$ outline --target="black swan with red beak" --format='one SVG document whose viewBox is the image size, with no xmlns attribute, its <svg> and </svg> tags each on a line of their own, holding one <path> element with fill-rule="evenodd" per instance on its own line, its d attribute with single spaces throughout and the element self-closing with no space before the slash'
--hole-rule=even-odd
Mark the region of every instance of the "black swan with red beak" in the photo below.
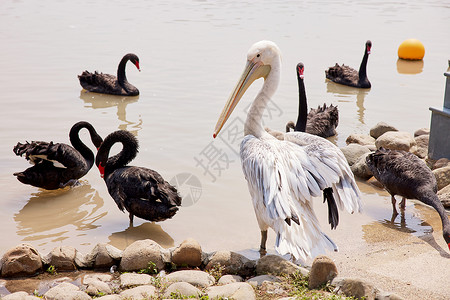
<svg viewBox="0 0 450 300">
<path fill-rule="evenodd" d="M 391 196 L 394 216 L 398 214 L 397 210 L 395 206 L 396 202 L 395 195 L 403 196 L 400 206 L 403 210 L 405 206 L 405 198 L 412 199 L 416 199 L 434 208 L 438 213 L 442 222 L 443 232 L 443 236 L 450 250 L 450 222 L 444 207 L 436 194 L 437 190 L 437 184 L 435 176 L 427 165 L 415 155 L 409 152 L 381 148 L 367 156 L 366 163 L 376 179 L 381 183 Z"/>
<path fill-rule="evenodd" d="M 363 58 L 358 72 L 357 70 L 345 65 L 339 66 L 336 62 L 336 65 L 332 67 L 325 71 L 326 74 L 326 78 L 336 83 L 353 87 L 362 88 L 370 88 L 371 84 L 367 76 L 367 67 L 368 57 L 371 52 L 372 43 L 369 39 L 365 45 L 365 49 Z"/>
<path fill-rule="evenodd" d="M 124 56 L 120 62 L 118 68 L 117 73 L 117 77 L 113 75 L 95 72 L 91 74 L 89 71 L 85 71 L 80 75 L 78 75 L 79 80 L 82 87 L 86 90 L 92 92 L 107 94 L 127 96 L 135 96 L 139 95 L 139 91 L 136 87 L 129 83 L 126 77 L 125 71 L 126 63 L 130 60 L 140 72 L 139 62 L 139 58 L 135 54 L 129 53 Z"/>
<path fill-rule="evenodd" d="M 45 189 L 52 190 L 75 184 L 79 178 L 83 177 L 91 168 L 94 162 L 94 153 L 79 139 L 79 131 L 83 128 L 88 129 L 92 142 L 98 149 L 102 143 L 102 139 L 97 133 L 93 126 L 89 122 L 81 121 L 73 125 L 70 131 L 69 136 L 72 146 L 62 143 L 58 143 L 38 141 L 27 142 L 23 144 L 19 142 L 13 149 L 14 153 L 19 156 L 25 155 L 25 157 L 33 166 L 22 172 L 13 173 L 20 182 Z"/>
<path fill-rule="evenodd" d="M 160 174 L 153 170 L 143 167 L 127 166 L 136 156 L 138 152 L 138 141 L 129 131 L 119 130 L 108 135 L 100 147 L 97 154 L 96 163 L 101 175 L 104 179 L 109 193 L 114 200 L 121 211 L 125 209 L 129 212 L 130 224 L 132 225 L 134 216 L 151 221 L 162 221 L 170 218 L 174 216 L 178 210 L 182 200 L 176 189 L 162 178 Z M 113 156 L 109 157 L 109 153 L 112 146 L 117 143 L 121 143 L 123 147 L 119 153 Z"/>
</svg>

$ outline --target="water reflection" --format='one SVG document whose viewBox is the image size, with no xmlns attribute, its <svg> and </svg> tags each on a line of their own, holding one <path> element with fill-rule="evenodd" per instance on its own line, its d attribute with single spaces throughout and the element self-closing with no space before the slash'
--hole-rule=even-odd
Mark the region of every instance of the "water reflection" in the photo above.
<svg viewBox="0 0 450 300">
<path fill-rule="evenodd" d="M 142 128 L 142 124 L 143 122 L 141 117 L 135 122 L 127 120 L 126 113 L 126 109 L 127 105 L 137 102 L 139 100 L 139 96 L 135 96 L 131 97 L 127 96 L 120 96 L 103 94 L 87 92 L 83 90 L 80 93 L 80 97 L 85 103 L 85 107 L 89 107 L 95 109 L 99 109 L 108 108 L 116 106 L 117 108 L 117 114 L 118 120 L 123 123 L 119 125 L 119 129 L 129 131 L 136 135 L 138 131 Z"/>
<path fill-rule="evenodd" d="M 418 74 L 422 72 L 423 70 L 424 65 L 424 61 L 422 60 L 406 60 L 398 58 L 397 63 L 397 72 L 400 74 Z"/>
<path fill-rule="evenodd" d="M 341 98 L 346 99 L 343 101 L 347 101 L 351 96 L 356 95 L 356 104 L 358 109 L 357 112 L 358 116 L 358 120 L 361 124 L 365 125 L 365 118 L 364 114 L 365 112 L 364 101 L 366 96 L 371 89 L 365 89 L 355 88 L 335 83 L 326 79 L 327 89 L 327 93 L 331 93 L 336 95 Z"/>
<path fill-rule="evenodd" d="M 17 224 L 17 234 L 24 237 L 23 241 L 30 241 L 50 239 L 52 241 L 60 241 L 69 238 L 73 235 L 73 228 L 77 231 L 83 231 L 92 230 L 100 226 L 96 223 L 108 213 L 100 211 L 104 204 L 103 199 L 99 196 L 98 192 L 94 189 L 85 181 L 81 181 L 80 185 L 63 189 L 51 191 L 45 190 L 40 190 L 32 195 L 30 199 L 22 209 L 14 215 L 14 219 Z"/>
<path fill-rule="evenodd" d="M 119 249 L 125 249 L 129 245 L 134 242 L 138 240 L 151 239 L 156 242 L 160 245 L 165 248 L 169 248 L 174 246 L 174 239 L 167 233 L 163 230 L 161 226 L 153 222 L 146 222 L 136 227 L 130 226 L 126 229 L 124 231 L 112 233 L 109 237 L 109 244 L 110 244 Z"/>
</svg>

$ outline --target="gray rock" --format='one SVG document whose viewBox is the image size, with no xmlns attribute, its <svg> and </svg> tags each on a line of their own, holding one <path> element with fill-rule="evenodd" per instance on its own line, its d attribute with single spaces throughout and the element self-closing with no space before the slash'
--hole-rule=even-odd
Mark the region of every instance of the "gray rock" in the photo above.
<svg viewBox="0 0 450 300">
<path fill-rule="evenodd" d="M 376 139 L 385 133 L 389 131 L 398 131 L 396 128 L 383 122 L 379 122 L 379 123 L 374 126 L 374 127 L 370 129 L 370 136 Z"/>
<path fill-rule="evenodd" d="M 419 136 L 414 138 L 416 143 L 416 147 L 414 149 L 412 153 L 416 155 L 420 158 L 426 158 L 428 154 L 429 135 L 421 135 Z"/>
<path fill-rule="evenodd" d="M 43 259 L 45 263 L 49 265 L 53 265 L 58 271 L 69 271 L 76 270 L 77 268 L 75 263 L 75 259 L 77 250 L 71 246 L 59 246 L 54 248 L 53 248 L 51 252 Z"/>
<path fill-rule="evenodd" d="M 169 274 L 164 277 L 164 280 L 171 282 L 186 282 L 198 287 L 205 288 L 215 284 L 215 280 L 213 276 L 212 276 L 206 272 L 197 270 L 183 270 L 181 271 L 177 271 Z"/>
<path fill-rule="evenodd" d="M 54 287 L 47 291 L 44 295 L 44 299 L 49 300 L 91 300 L 91 297 L 87 294 L 79 290 L 79 288 L 73 284 L 64 282 L 58 285 L 59 286 Z"/>
<path fill-rule="evenodd" d="M 108 274 L 100 273 L 97 273 L 93 274 L 86 274 L 82 279 L 82 283 L 87 285 L 93 281 L 97 281 L 97 280 L 105 282 L 109 282 L 113 279 L 112 275 Z"/>
<path fill-rule="evenodd" d="M 260 275 L 255 277 L 249 278 L 246 282 L 248 283 L 254 287 L 258 287 L 262 285 L 263 283 L 268 282 L 280 282 L 280 280 L 277 276 L 271 275 Z"/>
<path fill-rule="evenodd" d="M 105 243 L 98 243 L 93 249 L 86 257 L 91 263 L 91 266 L 95 268 L 109 268 L 114 265 L 118 264 L 121 259 L 123 251 L 120 250 L 115 247 Z"/>
<path fill-rule="evenodd" d="M 248 300 L 257 299 L 253 288 L 250 284 L 243 282 L 236 282 L 238 283 L 233 283 L 225 285 L 209 287 L 206 292 L 210 299 L 214 299 L 222 297 L 225 298 L 231 298 L 235 300 Z"/>
<path fill-rule="evenodd" d="M 373 176 L 372 172 L 367 165 L 366 161 L 366 157 L 370 154 L 370 152 L 362 155 L 358 161 L 353 164 L 350 168 L 354 175 L 362 179 L 366 180 Z"/>
<path fill-rule="evenodd" d="M 10 249 L 5 253 L 0 261 L 1 277 L 10 277 L 28 275 L 33 275 L 38 272 L 42 271 L 42 262 L 41 257 L 37 250 L 32 246 L 28 244 L 22 244 Z"/>
<path fill-rule="evenodd" d="M 152 284 L 153 280 L 153 277 L 147 274 L 128 273 L 124 273 L 120 275 L 120 285 L 122 288 L 127 287 L 141 285 L 148 285 Z"/>
<path fill-rule="evenodd" d="M 429 135 L 430 133 L 430 129 L 428 128 L 423 128 L 416 130 L 414 133 L 414 137 L 417 137 L 423 135 Z"/>
<path fill-rule="evenodd" d="M 2 300 L 40 300 L 41 298 L 35 296 L 29 295 L 25 292 L 23 291 L 19 291 L 21 292 L 17 292 L 1 297 Z"/>
<path fill-rule="evenodd" d="M 438 159 L 433 165 L 433 169 L 436 169 L 444 167 L 449 165 L 450 164 L 450 160 L 446 158 L 440 158 L 442 159 Z"/>
<path fill-rule="evenodd" d="M 258 275 L 271 274 L 276 275 L 289 274 L 293 273 L 298 272 L 305 276 L 309 274 L 309 272 L 307 269 L 300 267 L 289 261 L 288 261 L 281 257 L 276 255 L 266 255 L 258 260 L 256 268 L 256 274 Z"/>
<path fill-rule="evenodd" d="M 164 293 L 164 298 L 171 298 L 171 295 L 177 295 L 178 298 L 183 299 L 187 297 L 198 297 L 202 295 L 202 291 L 197 288 L 194 286 L 186 282 L 176 282 L 174 283 L 173 283 L 168 287 Z"/>
<path fill-rule="evenodd" d="M 340 148 L 346 158 L 349 165 L 351 166 L 359 160 L 364 154 L 369 153 L 371 152 L 369 148 L 366 146 L 361 145 L 357 144 L 350 144 L 346 146 L 341 148 Z"/>
<path fill-rule="evenodd" d="M 112 290 L 110 286 L 105 282 L 98 280 L 92 280 L 87 286 L 86 290 L 84 291 L 88 294 L 94 296 L 96 296 L 100 294 L 104 295 L 105 294 L 111 294 L 112 292 Z"/>
<path fill-rule="evenodd" d="M 255 262 L 251 260 L 240 254 L 230 251 L 222 250 L 215 252 L 210 258 L 209 256 L 209 261 L 207 265 L 206 264 L 206 269 L 209 270 L 219 265 L 224 268 L 225 273 L 233 274 L 237 274 L 243 276 L 248 276 L 254 274 L 255 266 Z"/>
<path fill-rule="evenodd" d="M 440 200 L 445 208 L 450 208 L 450 185 L 447 185 L 447 186 L 438 191 L 437 195 Z"/>
<path fill-rule="evenodd" d="M 121 299 L 132 300 L 153 299 L 152 297 L 156 297 L 157 296 L 155 287 L 150 285 L 142 285 L 144 286 L 139 286 L 134 288 L 123 291 L 119 294 Z"/>
<path fill-rule="evenodd" d="M 371 146 L 375 144 L 375 139 L 371 136 L 364 134 L 352 134 L 348 136 L 346 140 L 347 145 L 352 143 L 362 145 L 371 145 Z"/>
<path fill-rule="evenodd" d="M 221 276 L 218 282 L 219 285 L 223 285 L 238 282 L 243 282 L 243 278 L 241 276 L 237 275 L 232 275 L 229 274 Z"/>
<path fill-rule="evenodd" d="M 388 149 L 395 150 L 400 150 L 409 151 L 416 146 L 416 140 L 412 137 L 410 133 L 406 132 L 394 131 L 388 131 L 376 139 L 375 144 L 378 150 L 381 147 Z"/>
<path fill-rule="evenodd" d="M 316 257 L 313 262 L 309 276 L 308 282 L 309 288 L 314 289 L 321 285 L 326 283 L 336 277 L 338 273 L 337 268 L 335 264 L 331 259 L 326 256 L 321 255 Z"/>
<path fill-rule="evenodd" d="M 202 250 L 200 244 L 196 240 L 192 239 L 187 239 L 180 244 L 180 246 L 175 249 L 172 254 L 172 262 L 179 266 L 185 266 L 183 265 L 197 267 L 201 265 L 202 261 Z"/>
<path fill-rule="evenodd" d="M 347 278 L 340 278 L 336 277 L 332 282 L 337 288 L 333 291 L 339 294 L 343 294 L 349 297 L 361 298 L 366 297 L 363 299 L 370 300 L 375 300 L 378 290 L 374 286 L 369 283 L 359 279 Z"/>
<path fill-rule="evenodd" d="M 450 165 L 445 167 L 444 167 L 433 170 L 432 171 L 435 177 L 437 182 L 438 190 L 440 190 L 450 184 Z"/>
<path fill-rule="evenodd" d="M 134 242 L 126 248 L 123 252 L 122 258 L 120 264 L 120 270 L 125 271 L 134 271 L 147 268 L 149 266 L 149 262 L 153 262 L 158 270 L 163 269 L 164 265 L 161 255 L 161 246 L 153 240 L 148 239 L 144 240 L 139 240 Z"/>
</svg>

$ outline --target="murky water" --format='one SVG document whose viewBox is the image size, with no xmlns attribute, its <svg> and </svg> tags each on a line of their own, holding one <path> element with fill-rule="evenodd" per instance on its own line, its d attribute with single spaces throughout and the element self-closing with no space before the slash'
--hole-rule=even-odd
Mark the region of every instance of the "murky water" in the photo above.
<svg viewBox="0 0 450 300">
<path fill-rule="evenodd" d="M 379 121 L 386 121 L 401 130 L 412 132 L 430 124 L 429 106 L 442 107 L 444 84 L 443 72 L 447 70 L 450 49 L 449 30 L 450 4 L 446 1 L 378 1 L 372 4 L 365 1 L 273 1 L 269 3 L 235 1 L 94 1 L 20 1 L 2 0 L 0 4 L 0 104 L 2 108 L 0 114 L 0 183 L 1 187 L 0 234 L 0 253 L 21 242 L 30 242 L 45 254 L 57 245 L 72 245 L 85 252 L 101 241 L 110 243 L 122 249 L 137 239 L 152 238 L 166 247 L 176 245 L 189 236 L 198 239 L 206 251 L 224 248 L 250 252 L 259 245 L 259 231 L 241 168 L 234 136 L 224 134 L 214 141 L 211 135 L 222 107 L 243 69 L 248 48 L 259 39 L 270 39 L 277 43 L 283 52 L 282 81 L 265 119 L 266 125 L 281 130 L 287 121 L 296 119 L 298 97 L 294 66 L 300 61 L 304 61 L 309 105 L 313 107 L 324 102 L 338 104 L 340 112 L 339 135 L 332 140 L 342 147 L 349 133 L 365 133 Z M 43 140 L 68 143 L 68 130 L 78 120 L 90 121 L 102 136 L 120 128 L 132 131 L 140 140 L 140 152 L 133 164 L 158 170 L 167 180 L 178 183 L 186 204 L 172 220 L 153 224 L 136 218 L 134 228 L 129 227 L 127 214 L 120 212 L 109 195 L 97 169 L 93 168 L 77 187 L 54 191 L 46 191 L 21 184 L 11 174 L 29 167 L 26 161 L 12 154 L 12 148 L 18 141 Z M 368 244 L 375 240 L 369 229 L 376 226 L 392 226 L 408 233 L 422 235 L 432 230 L 429 224 L 441 228 L 434 211 L 409 202 L 403 219 L 390 220 L 391 206 L 388 194 L 361 183 L 366 211 L 360 216 L 343 216 L 342 222 L 364 224 L 345 234 L 361 234 Z M 140 89 L 140 96 L 128 98 L 84 93 L 76 76 L 86 69 L 114 74 L 121 56 L 133 51 L 140 57 L 141 73 L 131 65 L 127 69 L 127 78 Z M 337 62 L 359 67 L 366 39 L 372 39 L 373 45 L 367 71 L 373 87 L 369 90 L 357 90 L 325 82 L 324 70 Z M 411 64 L 397 60 L 397 47 L 403 40 L 412 37 L 420 39 L 426 47 L 425 61 Z M 250 88 L 227 124 L 242 126 L 246 109 L 262 83 L 257 83 Z M 317 202 L 318 215 L 326 228 L 325 208 Z M 82 139 L 87 141 L 87 134 L 83 131 Z M 273 246 L 273 233 L 268 243 Z"/>
</svg>

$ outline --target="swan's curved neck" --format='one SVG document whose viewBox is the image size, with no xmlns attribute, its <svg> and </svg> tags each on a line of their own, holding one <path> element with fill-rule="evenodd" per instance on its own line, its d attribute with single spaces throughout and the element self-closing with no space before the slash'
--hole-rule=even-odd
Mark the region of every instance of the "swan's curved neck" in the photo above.
<svg viewBox="0 0 450 300">
<path fill-rule="evenodd" d="M 298 76 L 297 75 L 298 81 L 299 99 L 298 116 L 295 128 L 295 131 L 299 131 L 304 132 L 306 131 L 307 117 L 307 101 L 305 88 L 304 84 L 304 80 Z"/>
<path fill-rule="evenodd" d="M 359 70 L 359 81 L 362 81 L 366 79 L 367 75 L 367 67 L 368 57 L 369 55 L 367 50 L 366 48 Z"/>
<path fill-rule="evenodd" d="M 271 65 L 271 69 L 264 81 L 264 83 L 261 89 L 258 93 L 251 106 L 247 115 L 244 127 L 244 135 L 248 135 L 250 134 L 258 138 L 259 138 L 266 133 L 262 124 L 262 117 L 267 104 L 275 92 L 278 86 L 280 80 L 281 68 L 281 62 L 279 56 L 272 61 Z"/>
<path fill-rule="evenodd" d="M 118 83 L 122 84 L 126 82 L 127 82 L 126 73 L 125 74 L 126 63 L 128 62 L 129 58 L 130 57 L 127 56 L 123 57 L 119 64 L 117 72 Z"/>
<path fill-rule="evenodd" d="M 94 136 L 98 136 L 97 132 L 95 130 L 92 125 L 86 122 L 77 122 L 71 129 L 69 134 L 69 138 L 72 145 L 85 159 L 91 168 L 94 162 L 94 155 L 90 149 L 82 142 L 79 136 L 79 133 L 82 128 L 84 128 L 88 129 L 92 140 L 94 140 Z"/>
<path fill-rule="evenodd" d="M 431 192 L 426 192 L 420 200 L 426 204 L 427 204 L 435 208 L 441 218 L 443 229 L 447 229 L 445 230 L 450 231 L 450 221 L 447 215 L 446 211 L 436 193 L 429 191 Z"/>
</svg>

